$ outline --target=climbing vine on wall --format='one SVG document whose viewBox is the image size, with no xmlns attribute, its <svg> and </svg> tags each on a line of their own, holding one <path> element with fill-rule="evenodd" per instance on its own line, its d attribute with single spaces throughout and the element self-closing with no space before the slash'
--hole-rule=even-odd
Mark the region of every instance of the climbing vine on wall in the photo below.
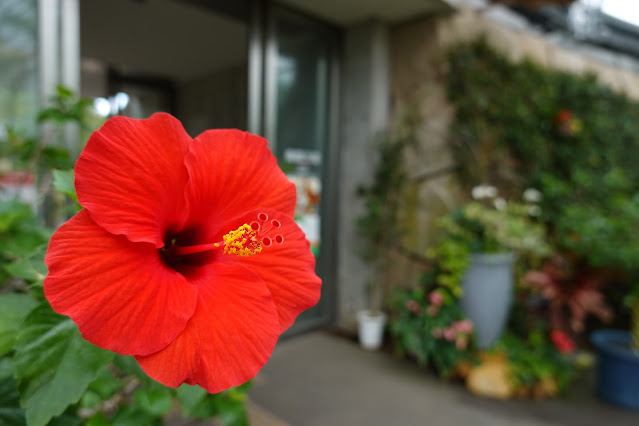
<svg viewBox="0 0 639 426">
<path fill-rule="evenodd" d="M 512 62 L 481 40 L 456 46 L 448 52 L 447 92 L 456 112 L 449 136 L 462 170 L 463 181 L 470 187 L 481 182 L 493 184 L 506 193 L 516 194 L 529 187 L 535 187 L 544 193 L 542 218 L 552 227 L 555 246 L 579 254 L 591 265 L 616 267 L 628 271 L 639 268 L 639 243 L 627 236 L 639 230 L 639 168 L 635 165 L 639 154 L 639 104 L 599 83 L 594 75 L 575 76 L 564 72 L 547 69 L 531 61 Z"/>
</svg>

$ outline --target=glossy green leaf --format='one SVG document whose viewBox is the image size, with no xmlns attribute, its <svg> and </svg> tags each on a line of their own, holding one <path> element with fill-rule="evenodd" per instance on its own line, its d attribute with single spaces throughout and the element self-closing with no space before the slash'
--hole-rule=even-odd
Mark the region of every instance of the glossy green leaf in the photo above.
<svg viewBox="0 0 639 426">
<path fill-rule="evenodd" d="M 53 184 L 56 189 L 61 192 L 67 195 L 77 203 L 78 201 L 77 196 L 75 191 L 74 180 L 74 169 L 68 170 L 54 170 L 53 172 L 54 180 Z"/>
<path fill-rule="evenodd" d="M 0 425 L 5 425 L 20 426 L 25 425 L 24 411 L 20 408 L 19 401 L 19 395 L 17 391 L 17 384 L 13 376 L 13 368 L 9 358 L 0 358 Z"/>
<path fill-rule="evenodd" d="M 248 426 L 248 418 L 245 407 L 246 394 L 243 390 L 236 388 L 232 388 L 220 394 L 212 395 L 216 398 L 214 400 L 216 405 L 219 417 L 223 424 L 227 426 Z"/>
<path fill-rule="evenodd" d="M 4 355 L 12 349 L 15 343 L 16 338 L 21 325 L 24 319 L 30 311 L 34 308 L 37 303 L 35 299 L 26 294 L 10 293 L 0 294 L 0 356 Z"/>
<path fill-rule="evenodd" d="M 137 406 L 125 406 L 116 413 L 111 422 L 112 426 L 137 426 L 141 425 L 150 426 L 159 426 L 163 425 L 161 418 L 151 414 Z"/>
<path fill-rule="evenodd" d="M 94 380 L 100 369 L 113 359 L 113 353 L 99 348 L 84 340 L 72 320 L 53 312 L 47 303 L 43 303 L 33 310 L 26 318 L 19 334 L 16 346 L 15 364 L 21 398 L 21 404 L 26 411 L 27 422 L 29 426 L 44 426 L 52 417 L 62 414 L 68 406 L 79 400 L 89 384 Z"/>
<path fill-rule="evenodd" d="M 172 408 L 172 400 L 170 390 L 169 388 L 162 388 L 158 389 L 139 389 L 134 393 L 135 400 L 141 409 L 142 409 L 150 414 L 157 416 L 161 416 L 168 413 Z"/>
<path fill-rule="evenodd" d="M 30 256 L 21 258 L 14 262 L 4 266 L 4 269 L 12 276 L 20 278 L 32 283 L 42 281 L 46 275 L 47 271 L 46 265 L 44 263 L 44 253 L 46 250 L 46 246 L 44 245 L 34 250 L 34 251 Z"/>
</svg>

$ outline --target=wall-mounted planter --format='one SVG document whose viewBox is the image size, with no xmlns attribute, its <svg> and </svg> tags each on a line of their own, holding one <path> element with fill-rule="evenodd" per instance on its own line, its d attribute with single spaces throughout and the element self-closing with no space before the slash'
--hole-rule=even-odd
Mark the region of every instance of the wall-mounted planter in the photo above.
<svg viewBox="0 0 639 426">
<path fill-rule="evenodd" d="M 461 299 L 461 306 L 466 316 L 473 322 L 476 336 L 476 343 L 479 348 L 488 348 L 499 338 L 507 322 L 513 298 L 513 265 L 515 257 L 514 253 L 496 253 L 494 254 L 472 254 L 469 265 L 461 284 L 463 291 Z"/>
</svg>

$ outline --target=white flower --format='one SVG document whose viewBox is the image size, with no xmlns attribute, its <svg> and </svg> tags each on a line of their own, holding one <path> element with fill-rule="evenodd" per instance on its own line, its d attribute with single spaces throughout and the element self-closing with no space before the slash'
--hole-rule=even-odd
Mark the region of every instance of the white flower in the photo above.
<svg viewBox="0 0 639 426">
<path fill-rule="evenodd" d="M 473 187 L 471 191 L 472 198 L 478 200 L 486 198 L 494 198 L 497 194 L 497 188 L 493 186 L 489 185 L 482 185 L 484 184 Z"/>
<path fill-rule="evenodd" d="M 503 198 L 499 197 L 494 200 L 494 205 L 497 210 L 503 210 L 505 209 L 507 205 L 507 201 Z"/>
<path fill-rule="evenodd" d="M 523 199 L 527 202 L 534 203 L 540 202 L 543 198 L 543 194 L 538 190 L 533 188 L 529 188 L 524 191 L 523 195 Z"/>
</svg>

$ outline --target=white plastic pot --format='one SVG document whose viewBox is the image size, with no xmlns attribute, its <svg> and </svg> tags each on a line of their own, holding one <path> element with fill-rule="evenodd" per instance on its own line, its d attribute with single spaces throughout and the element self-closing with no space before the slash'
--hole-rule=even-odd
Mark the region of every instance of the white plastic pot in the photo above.
<svg viewBox="0 0 639 426">
<path fill-rule="evenodd" d="M 369 350 L 377 350 L 382 346 L 385 326 L 387 318 L 383 312 L 372 312 L 367 310 L 358 312 L 357 316 L 359 341 L 362 348 Z"/>
</svg>

